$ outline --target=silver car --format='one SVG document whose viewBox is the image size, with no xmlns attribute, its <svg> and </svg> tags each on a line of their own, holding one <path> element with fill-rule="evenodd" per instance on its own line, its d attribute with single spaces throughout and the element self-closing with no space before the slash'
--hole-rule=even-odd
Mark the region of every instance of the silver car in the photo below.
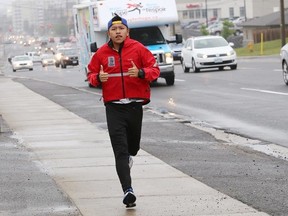
<svg viewBox="0 0 288 216">
<path fill-rule="evenodd" d="M 54 55 L 44 54 L 46 55 L 42 55 L 41 57 L 41 61 L 42 67 L 45 67 L 49 65 L 55 65 L 55 62 Z"/>
</svg>

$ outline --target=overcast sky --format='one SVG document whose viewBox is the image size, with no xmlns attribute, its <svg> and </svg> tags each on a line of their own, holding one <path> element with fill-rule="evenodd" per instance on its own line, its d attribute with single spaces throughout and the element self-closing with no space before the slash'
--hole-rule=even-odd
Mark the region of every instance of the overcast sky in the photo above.
<svg viewBox="0 0 288 216">
<path fill-rule="evenodd" d="M 1 11 L 5 11 L 9 5 L 10 5 L 12 1 L 6 0 L 0 0 L 0 6 L 1 4 L 0 9 Z"/>
</svg>

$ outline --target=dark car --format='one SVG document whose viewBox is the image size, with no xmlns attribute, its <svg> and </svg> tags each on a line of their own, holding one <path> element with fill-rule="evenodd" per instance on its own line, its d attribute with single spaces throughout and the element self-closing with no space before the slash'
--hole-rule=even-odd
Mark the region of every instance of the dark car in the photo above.
<svg viewBox="0 0 288 216">
<path fill-rule="evenodd" d="M 67 37 L 61 37 L 59 42 L 62 43 L 64 43 L 71 42 L 69 38 Z"/>
<path fill-rule="evenodd" d="M 57 63 L 59 67 L 59 63 L 61 66 L 61 68 L 66 68 L 67 65 L 75 66 L 79 65 L 78 50 L 73 48 L 65 48 L 67 49 L 62 49 L 60 55 L 59 62 L 56 62 L 55 64 L 57 68 Z"/>
<path fill-rule="evenodd" d="M 181 59 L 181 53 L 183 46 L 183 44 L 181 43 L 178 44 L 174 43 L 170 43 L 169 45 L 171 48 L 173 56 L 173 60 L 176 61 L 178 60 L 179 62 Z"/>
</svg>

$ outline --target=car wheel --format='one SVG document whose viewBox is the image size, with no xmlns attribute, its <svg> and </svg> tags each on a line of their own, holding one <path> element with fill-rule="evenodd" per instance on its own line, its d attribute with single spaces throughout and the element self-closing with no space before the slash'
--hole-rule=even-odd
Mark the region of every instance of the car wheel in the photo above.
<svg viewBox="0 0 288 216">
<path fill-rule="evenodd" d="M 236 30 L 234 34 L 235 36 L 239 36 L 241 32 L 238 30 Z"/>
<path fill-rule="evenodd" d="M 215 34 L 216 36 L 220 36 L 221 34 L 221 32 L 220 31 L 216 31 Z"/>
<path fill-rule="evenodd" d="M 218 68 L 220 69 L 218 70 L 223 71 L 224 69 L 224 67 L 222 66 Z"/>
<path fill-rule="evenodd" d="M 34 68 L 29 68 L 29 71 L 32 71 L 33 69 Z"/>
<path fill-rule="evenodd" d="M 285 84 L 288 85 L 288 65 L 286 61 L 285 60 L 282 64 L 283 77 L 284 81 Z"/>
<path fill-rule="evenodd" d="M 236 70 L 237 68 L 237 64 L 230 66 L 231 70 Z"/>
<path fill-rule="evenodd" d="M 182 66 L 184 73 L 190 72 L 189 71 L 190 69 L 189 68 L 185 66 L 185 63 L 183 59 L 180 61 L 182 62 Z"/>
<path fill-rule="evenodd" d="M 192 59 L 192 68 L 193 72 L 197 73 L 198 72 L 200 71 L 199 68 L 196 67 L 196 64 L 194 59 Z"/>
<path fill-rule="evenodd" d="M 13 68 L 13 72 L 16 72 L 15 68 L 14 70 Z"/>
<path fill-rule="evenodd" d="M 169 86 L 174 85 L 175 80 L 175 76 L 170 76 L 165 78 L 167 86 L 168 85 Z"/>
</svg>

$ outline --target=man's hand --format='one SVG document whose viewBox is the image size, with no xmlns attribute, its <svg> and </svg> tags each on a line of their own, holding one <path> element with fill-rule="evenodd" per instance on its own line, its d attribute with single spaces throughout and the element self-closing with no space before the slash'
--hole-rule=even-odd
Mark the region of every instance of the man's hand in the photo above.
<svg viewBox="0 0 288 216">
<path fill-rule="evenodd" d="M 131 61 L 132 67 L 130 68 L 128 68 L 128 73 L 130 77 L 138 77 L 139 70 L 136 66 L 133 61 Z"/>
<path fill-rule="evenodd" d="M 101 82 L 106 82 L 108 79 L 108 73 L 104 72 L 102 64 L 100 67 L 99 78 Z"/>
</svg>

